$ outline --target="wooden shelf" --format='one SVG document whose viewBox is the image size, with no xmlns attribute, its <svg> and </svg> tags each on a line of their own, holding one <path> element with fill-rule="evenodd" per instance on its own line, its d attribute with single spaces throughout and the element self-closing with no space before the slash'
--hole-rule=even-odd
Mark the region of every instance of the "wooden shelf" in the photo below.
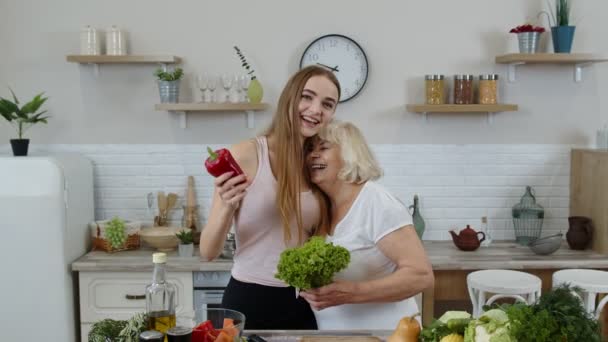
<svg viewBox="0 0 608 342">
<path fill-rule="evenodd" d="M 258 111 L 267 109 L 270 106 L 266 103 L 163 103 L 161 104 L 156 104 L 154 109 L 161 111 L 170 111 L 193 112 L 200 111 L 198 112 L 213 111 Z"/>
<path fill-rule="evenodd" d="M 120 56 L 108 55 L 68 55 L 65 59 L 69 62 L 97 64 L 128 64 L 135 63 L 139 64 L 146 63 L 158 63 L 162 64 L 177 63 L 181 63 L 181 58 L 176 56 L 166 55 L 124 55 Z"/>
<path fill-rule="evenodd" d="M 608 55 L 584 53 L 537 53 L 525 54 L 515 53 L 513 54 L 509 54 L 498 56 L 496 58 L 496 63 L 503 64 L 515 63 L 519 62 L 524 63 L 533 63 L 540 64 L 538 63 L 551 64 L 566 64 L 589 63 L 596 63 L 608 61 Z"/>
<path fill-rule="evenodd" d="M 266 103 L 163 103 L 161 104 L 156 104 L 154 108 L 158 111 L 166 111 L 178 113 L 180 114 L 180 127 L 186 129 L 186 112 L 236 112 L 241 111 L 246 113 L 247 121 L 247 128 L 254 128 L 254 111 L 262 111 L 268 109 L 269 105 Z"/>
<path fill-rule="evenodd" d="M 509 64 L 509 71 L 508 78 L 510 82 L 515 82 L 515 68 L 517 65 L 528 64 L 560 64 L 573 65 L 574 69 L 574 76 L 575 82 L 580 82 L 582 79 L 582 68 L 591 65 L 595 63 L 608 62 L 608 54 L 576 53 L 538 53 L 524 54 L 516 53 L 497 56 L 494 61 L 499 64 Z"/>
<path fill-rule="evenodd" d="M 424 121 L 427 122 L 427 113 L 486 113 L 490 125 L 493 121 L 493 113 L 499 112 L 514 111 L 518 111 L 518 105 L 508 104 L 493 104 L 489 105 L 483 104 L 465 104 L 461 105 L 457 104 L 430 105 L 426 104 L 408 104 L 406 108 L 409 112 L 420 113 L 424 114 Z"/>
</svg>

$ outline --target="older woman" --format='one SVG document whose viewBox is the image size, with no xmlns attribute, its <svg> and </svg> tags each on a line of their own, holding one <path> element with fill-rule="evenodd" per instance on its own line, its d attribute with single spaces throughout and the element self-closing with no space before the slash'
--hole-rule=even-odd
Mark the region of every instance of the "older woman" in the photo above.
<svg viewBox="0 0 608 342">
<path fill-rule="evenodd" d="M 394 329 L 401 317 L 419 312 L 413 296 L 433 286 L 434 278 L 430 264 L 420 240 L 416 234 L 406 207 L 383 187 L 375 182 L 382 173 L 360 130 L 351 123 L 334 121 L 320 130 L 319 134 L 310 145 L 307 160 L 311 181 L 327 195 L 330 208 L 327 219 L 330 224 L 327 230 L 318 233 L 326 236 L 326 240 L 349 250 L 351 257 L 349 266 L 335 276 L 333 283 L 323 287 L 302 292 L 301 296 L 306 299 L 314 310 L 319 329 Z"/>
</svg>

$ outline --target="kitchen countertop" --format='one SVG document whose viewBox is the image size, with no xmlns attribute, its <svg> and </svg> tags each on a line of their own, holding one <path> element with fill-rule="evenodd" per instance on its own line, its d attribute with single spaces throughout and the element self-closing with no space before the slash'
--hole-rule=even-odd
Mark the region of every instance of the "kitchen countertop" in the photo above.
<svg viewBox="0 0 608 342">
<path fill-rule="evenodd" d="M 579 251 L 571 250 L 565 241 L 560 249 L 551 255 L 547 256 L 536 255 L 527 247 L 518 245 L 512 241 L 502 241 L 494 242 L 488 247 L 481 247 L 477 250 L 472 252 L 466 252 L 458 250 L 451 241 L 424 241 L 424 245 L 434 270 L 471 270 L 501 268 L 516 269 L 551 269 L 574 268 L 608 268 L 608 255 L 599 254 L 591 250 Z M 155 251 L 151 249 L 138 249 L 140 250 L 119 252 L 111 254 L 101 251 L 90 252 L 75 261 L 72 265 L 72 271 L 148 271 L 153 269 L 151 254 Z M 210 262 L 204 262 L 197 256 L 189 258 L 182 258 L 177 256 L 177 251 L 168 252 L 167 270 L 172 271 L 229 271 L 232 267 L 232 260 L 220 258 Z M 194 253 L 198 253 L 197 245 Z"/>
</svg>

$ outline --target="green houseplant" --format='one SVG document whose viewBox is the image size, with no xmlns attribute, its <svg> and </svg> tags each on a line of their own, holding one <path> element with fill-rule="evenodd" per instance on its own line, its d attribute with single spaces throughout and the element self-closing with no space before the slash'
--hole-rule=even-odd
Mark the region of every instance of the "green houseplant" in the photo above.
<svg viewBox="0 0 608 342">
<path fill-rule="evenodd" d="M 570 16 L 571 12 L 571 0 L 555 0 L 554 6 L 547 0 L 550 13 L 549 22 L 551 26 L 552 38 L 555 53 L 570 53 L 576 27 L 571 24 Z"/>
<path fill-rule="evenodd" d="M 193 257 L 193 230 L 186 228 L 176 233 L 176 237 L 178 238 L 180 242 L 178 246 L 178 253 L 180 257 Z"/>
<path fill-rule="evenodd" d="M 240 60 L 242 67 L 246 70 L 247 74 L 250 78 L 250 82 L 247 88 L 247 95 L 249 102 L 254 103 L 260 103 L 263 97 L 263 89 L 261 84 L 255 74 L 255 70 L 251 67 L 250 63 L 248 63 L 246 58 L 240 49 L 236 46 L 233 46 Z"/>
<path fill-rule="evenodd" d="M 158 80 L 158 84 L 161 103 L 177 103 L 179 99 L 179 91 L 180 81 L 183 75 L 183 68 L 176 68 L 172 71 L 169 71 L 158 68 L 154 74 Z"/>
<path fill-rule="evenodd" d="M 38 94 L 31 100 L 20 107 L 20 102 L 14 93 L 9 87 L 12 97 L 12 101 L 6 98 L 0 97 L 0 113 L 16 130 L 19 138 L 10 140 L 14 156 L 26 156 L 28 152 L 29 140 L 22 137 L 26 130 L 36 123 L 47 123 L 48 116 L 43 116 L 47 110 L 39 111 L 42 105 L 47 101 L 48 97 L 43 97 L 43 93 Z"/>
</svg>

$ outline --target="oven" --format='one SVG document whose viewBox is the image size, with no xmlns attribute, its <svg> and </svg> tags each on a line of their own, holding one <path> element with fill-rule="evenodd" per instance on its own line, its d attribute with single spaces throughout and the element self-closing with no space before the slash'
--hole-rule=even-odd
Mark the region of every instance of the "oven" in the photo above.
<svg viewBox="0 0 608 342">
<path fill-rule="evenodd" d="M 200 271 L 198 272 L 193 272 L 194 302 L 194 309 L 203 311 L 209 308 L 220 308 L 224 291 L 230 279 L 231 274 L 230 271 Z"/>
</svg>

